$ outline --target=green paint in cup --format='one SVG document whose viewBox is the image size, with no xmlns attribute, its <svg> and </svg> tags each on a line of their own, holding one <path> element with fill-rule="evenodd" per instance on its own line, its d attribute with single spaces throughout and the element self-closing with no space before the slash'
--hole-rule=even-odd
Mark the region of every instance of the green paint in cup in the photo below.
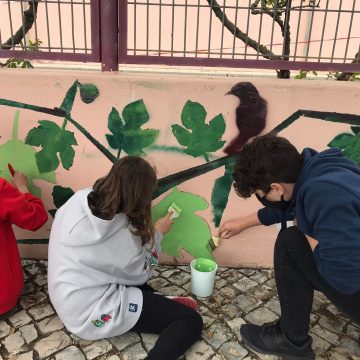
<svg viewBox="0 0 360 360">
<path fill-rule="evenodd" d="M 196 258 L 195 267 L 194 265 L 195 270 L 199 271 L 200 272 L 211 272 L 215 270 L 216 268 L 216 263 L 213 261 L 209 259 L 201 258 L 197 259 Z"/>
</svg>

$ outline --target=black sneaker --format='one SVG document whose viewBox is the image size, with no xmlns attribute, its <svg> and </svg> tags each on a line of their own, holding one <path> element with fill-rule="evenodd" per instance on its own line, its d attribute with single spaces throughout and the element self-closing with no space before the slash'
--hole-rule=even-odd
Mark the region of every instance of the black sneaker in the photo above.
<svg viewBox="0 0 360 360">
<path fill-rule="evenodd" d="M 240 333 L 245 344 L 258 353 L 275 355 L 281 357 L 286 360 L 311 360 L 316 359 L 311 347 L 312 341 L 310 335 L 303 345 L 298 346 L 291 342 L 283 333 L 278 324 L 272 325 L 265 325 L 261 326 L 250 324 L 241 325 Z"/>
</svg>

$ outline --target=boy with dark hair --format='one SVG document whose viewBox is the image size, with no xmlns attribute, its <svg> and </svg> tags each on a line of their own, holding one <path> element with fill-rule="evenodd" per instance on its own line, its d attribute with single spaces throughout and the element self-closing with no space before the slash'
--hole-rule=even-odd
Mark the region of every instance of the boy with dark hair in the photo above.
<svg viewBox="0 0 360 360">
<path fill-rule="evenodd" d="M 330 149 L 320 152 L 305 147 L 301 155 L 288 140 L 269 134 L 255 139 L 244 147 L 239 156 L 234 172 L 234 188 L 240 197 L 247 198 L 254 194 L 265 207 L 247 217 L 228 221 L 221 225 L 218 236 L 229 238 L 252 226 L 281 223 L 281 228 L 275 244 L 274 255 L 274 268 L 276 284 L 281 308 L 281 317 L 275 325 L 265 325 L 261 326 L 246 324 L 241 326 L 241 335 L 245 343 L 256 351 L 261 353 L 282 356 L 286 359 L 314 359 L 314 354 L 311 348 L 312 340 L 308 333 L 313 300 L 314 290 L 320 291 L 345 314 L 360 325 L 360 170 L 354 162 L 344 157 L 340 149 Z M 295 225 L 287 228 L 287 220 L 293 220 Z"/>
<path fill-rule="evenodd" d="M 23 287 L 23 271 L 15 237 L 12 227 L 13 224 L 25 229 L 34 231 L 41 227 L 47 220 L 47 212 L 41 200 L 29 193 L 27 176 L 20 172 L 15 172 L 12 181 L 13 185 L 8 182 L 4 179 L 0 177 L 0 262 L 1 266 L 0 275 L 0 320 L 8 318 L 14 311 Z"/>
</svg>

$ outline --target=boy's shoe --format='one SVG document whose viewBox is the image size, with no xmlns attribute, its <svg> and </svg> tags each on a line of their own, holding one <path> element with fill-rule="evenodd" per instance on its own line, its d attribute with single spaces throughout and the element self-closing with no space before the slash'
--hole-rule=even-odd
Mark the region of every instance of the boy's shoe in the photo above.
<svg viewBox="0 0 360 360">
<path fill-rule="evenodd" d="M 312 341 L 310 335 L 303 345 L 298 346 L 290 341 L 281 330 L 278 323 L 274 325 L 265 325 L 261 326 L 250 324 L 241 325 L 240 333 L 245 344 L 258 353 L 275 355 L 281 357 L 286 360 L 311 360 L 316 359 L 311 347 Z"/>
<path fill-rule="evenodd" d="M 168 298 L 182 304 L 191 308 L 194 310 L 197 310 L 198 306 L 197 302 L 193 299 L 190 297 L 185 297 L 169 296 L 165 296 Z"/>
</svg>

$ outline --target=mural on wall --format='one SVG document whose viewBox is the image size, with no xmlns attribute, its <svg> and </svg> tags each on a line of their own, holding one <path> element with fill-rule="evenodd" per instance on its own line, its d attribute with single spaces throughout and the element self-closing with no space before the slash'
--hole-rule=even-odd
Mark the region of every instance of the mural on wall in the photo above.
<svg viewBox="0 0 360 360">
<path fill-rule="evenodd" d="M 259 94 L 255 86 L 248 82 L 237 83 L 228 93 L 239 97 L 240 103 L 236 110 L 236 122 L 239 132 L 227 146 L 222 138 L 226 129 L 226 123 L 222 114 L 218 114 L 212 119 L 208 119 L 206 110 L 200 103 L 189 100 L 184 104 L 181 114 L 181 124 L 171 124 L 172 133 L 179 145 L 170 147 L 156 143 L 159 133 L 158 129 L 148 128 L 150 117 L 143 99 L 128 103 L 121 111 L 113 107 L 108 115 L 107 124 L 109 132 L 105 134 L 106 141 L 113 152 L 92 136 L 85 128 L 72 118 L 71 112 L 78 92 L 85 105 L 94 102 L 99 95 L 99 91 L 95 84 L 85 84 L 75 81 L 67 92 L 59 108 L 48 108 L 0 98 L 0 105 L 30 110 L 62 118 L 62 125 L 50 120 L 38 120 L 39 125 L 29 131 L 24 140 L 18 139 L 19 111 L 15 114 L 12 138 L 0 146 L 0 166 L 1 176 L 9 180 L 10 176 L 7 164 L 11 163 L 16 170 L 23 171 L 29 178 L 31 191 L 36 195 L 41 196 L 40 190 L 33 185 L 32 179 L 42 179 L 55 184 L 52 191 L 54 206 L 58 208 L 68 200 L 74 193 L 73 189 L 56 184 L 56 171 L 60 166 L 67 170 L 71 169 L 76 153 L 74 149 L 77 145 L 76 135 L 79 131 L 112 163 L 122 156 L 129 155 L 145 156 L 148 151 L 154 150 L 166 152 L 174 152 L 187 156 L 204 159 L 205 163 L 161 178 L 153 195 L 154 199 L 171 190 L 153 209 L 153 220 L 165 215 L 170 204 L 174 202 L 180 206 L 183 211 L 163 241 L 162 252 L 172 256 L 179 256 L 181 248 L 194 257 L 213 258 L 210 242 L 211 236 L 209 224 L 195 212 L 207 209 L 209 205 L 207 201 L 198 195 L 182 191 L 177 187 L 184 182 L 221 167 L 224 169 L 223 175 L 214 181 L 210 202 L 212 209 L 214 226 L 218 227 L 227 204 L 232 184 L 232 173 L 236 154 L 249 139 L 260 134 L 265 129 L 267 112 L 267 102 Z M 274 128 L 272 133 L 279 133 L 303 117 L 351 125 L 351 133 L 341 133 L 331 140 L 328 145 L 340 147 L 345 155 L 356 161 L 360 166 L 360 115 L 306 110 L 298 110 Z M 229 155 L 220 157 L 216 152 L 222 148 Z M 49 209 L 50 214 L 54 215 L 56 209 Z M 78 130 L 75 133 L 71 131 L 74 127 Z M 19 242 L 28 242 L 20 239 Z"/>
</svg>

